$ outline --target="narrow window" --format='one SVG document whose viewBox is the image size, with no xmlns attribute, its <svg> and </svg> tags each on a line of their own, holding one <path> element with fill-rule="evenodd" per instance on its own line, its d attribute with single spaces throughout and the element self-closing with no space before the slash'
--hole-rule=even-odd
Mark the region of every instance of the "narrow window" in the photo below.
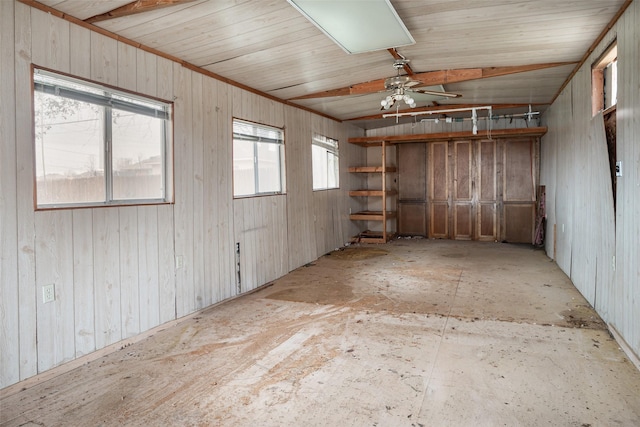
<svg viewBox="0 0 640 427">
<path fill-rule="evenodd" d="M 322 190 L 339 188 L 339 160 L 338 141 L 315 133 L 312 140 L 312 160 L 313 182 L 313 190 Z"/>
<path fill-rule="evenodd" d="M 610 171 L 613 199 L 614 212 L 616 207 L 617 177 L 616 169 L 617 153 L 617 122 L 616 118 L 617 114 L 617 64 L 618 57 L 617 52 L 617 43 L 613 42 L 605 51 L 596 62 L 592 65 L 592 104 L 594 116 L 602 111 L 603 115 L 607 147 L 609 158 Z"/>
<path fill-rule="evenodd" d="M 598 112 L 609 110 L 617 105 L 617 43 L 614 42 L 592 66 L 592 110 L 594 117 Z"/>
<path fill-rule="evenodd" d="M 36 204 L 38 208 L 163 203 L 171 201 L 169 172 L 173 169 L 169 166 L 171 115 L 171 104 L 109 88 L 98 84 L 34 68 L 34 107 Z"/>
<path fill-rule="evenodd" d="M 245 197 L 259 195 L 280 194 L 284 193 L 284 149 L 283 130 L 276 128 L 233 119 L 233 163 L 234 197 Z"/>
</svg>

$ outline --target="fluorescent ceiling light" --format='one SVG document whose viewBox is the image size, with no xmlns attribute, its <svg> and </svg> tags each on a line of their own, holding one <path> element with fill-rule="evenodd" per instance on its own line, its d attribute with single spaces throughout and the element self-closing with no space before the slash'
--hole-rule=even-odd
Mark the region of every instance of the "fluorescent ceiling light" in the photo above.
<svg viewBox="0 0 640 427">
<path fill-rule="evenodd" d="M 292 5 L 343 49 L 348 53 L 353 54 L 373 51 L 414 44 L 415 41 L 395 11 L 389 0 L 288 0 Z"/>
</svg>

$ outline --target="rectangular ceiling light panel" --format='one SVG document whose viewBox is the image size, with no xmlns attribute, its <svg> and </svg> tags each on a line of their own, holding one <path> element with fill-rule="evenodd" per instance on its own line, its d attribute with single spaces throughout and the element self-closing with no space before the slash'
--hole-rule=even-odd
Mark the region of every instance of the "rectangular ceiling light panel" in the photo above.
<svg viewBox="0 0 640 427">
<path fill-rule="evenodd" d="M 353 54 L 373 51 L 414 44 L 415 41 L 398 15 L 389 0 L 288 0 L 292 5 L 343 49 L 348 53 Z"/>
</svg>

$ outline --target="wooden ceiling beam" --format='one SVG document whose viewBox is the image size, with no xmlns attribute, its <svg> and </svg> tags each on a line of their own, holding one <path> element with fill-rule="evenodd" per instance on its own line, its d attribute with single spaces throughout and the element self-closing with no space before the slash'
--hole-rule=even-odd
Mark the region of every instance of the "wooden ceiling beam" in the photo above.
<svg viewBox="0 0 640 427">
<path fill-rule="evenodd" d="M 392 56 L 395 60 L 405 60 L 407 59 L 400 54 L 399 54 L 395 48 L 386 49 L 388 50 L 388 51 Z M 414 72 L 408 63 L 406 63 L 402 66 L 404 70 L 407 75 L 412 76 L 416 74 Z"/>
<path fill-rule="evenodd" d="M 420 86 L 432 86 L 448 84 L 508 75 L 568 65 L 573 65 L 577 62 L 558 62 L 552 63 L 533 64 L 518 66 L 495 67 L 460 69 L 443 70 L 420 73 L 415 73 L 410 77 L 414 80 L 420 81 Z M 386 79 L 379 79 L 377 80 L 355 84 L 348 87 L 313 93 L 289 99 L 291 100 L 311 99 L 338 96 L 357 95 L 381 92 L 385 90 L 384 83 Z"/>
<path fill-rule="evenodd" d="M 104 13 L 85 19 L 84 22 L 91 24 L 98 22 L 121 17 L 150 11 L 170 6 L 188 3 L 196 1 L 197 0 L 137 0 L 130 3 Z"/>
</svg>

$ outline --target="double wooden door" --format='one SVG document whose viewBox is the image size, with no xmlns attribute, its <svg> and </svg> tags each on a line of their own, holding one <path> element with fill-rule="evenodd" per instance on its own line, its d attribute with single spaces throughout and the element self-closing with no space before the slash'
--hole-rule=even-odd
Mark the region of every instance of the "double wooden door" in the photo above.
<svg viewBox="0 0 640 427">
<path fill-rule="evenodd" d="M 403 235 L 416 235 L 448 239 L 523 242 L 531 243 L 534 223 L 537 161 L 537 139 L 512 140 L 446 141 L 441 142 L 398 144 L 398 197 L 399 233 Z"/>
</svg>

